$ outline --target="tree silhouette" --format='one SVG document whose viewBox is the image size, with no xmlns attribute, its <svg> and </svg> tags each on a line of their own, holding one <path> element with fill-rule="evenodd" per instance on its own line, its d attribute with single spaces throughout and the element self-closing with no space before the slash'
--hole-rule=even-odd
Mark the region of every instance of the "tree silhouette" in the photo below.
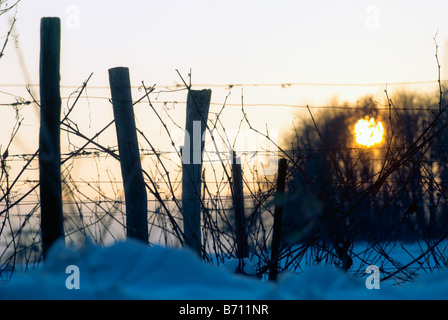
<svg viewBox="0 0 448 320">
<path fill-rule="evenodd" d="M 362 97 L 353 107 L 346 103 L 339 108 L 327 109 L 308 118 L 288 138 L 292 158 L 296 159 L 296 170 L 289 184 L 289 196 L 284 215 L 284 242 L 316 244 L 335 253 L 343 267 L 348 268 L 347 251 L 354 241 L 370 241 L 436 239 L 447 233 L 447 218 L 448 136 L 446 132 L 446 116 L 444 111 L 440 112 L 438 96 L 427 95 L 406 91 L 397 91 L 393 98 L 380 105 L 370 96 Z M 385 129 L 385 136 L 381 143 L 368 148 L 356 144 L 354 137 L 354 123 L 366 116 L 381 120 Z"/>
</svg>

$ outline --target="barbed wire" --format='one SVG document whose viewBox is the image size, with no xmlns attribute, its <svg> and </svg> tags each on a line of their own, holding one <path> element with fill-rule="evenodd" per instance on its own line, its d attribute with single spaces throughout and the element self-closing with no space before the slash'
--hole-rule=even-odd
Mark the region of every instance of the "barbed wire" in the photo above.
<svg viewBox="0 0 448 320">
<path fill-rule="evenodd" d="M 364 83 L 348 82 L 340 82 L 342 83 L 332 82 L 323 83 L 315 82 L 292 82 L 270 83 L 234 83 L 220 84 L 192 83 L 190 87 L 230 88 L 237 87 L 274 87 L 287 88 L 297 86 L 302 86 L 323 87 L 327 86 L 332 87 L 370 87 L 393 86 L 421 85 L 430 84 L 439 84 L 438 80 L 424 80 L 420 81 L 405 81 Z M 173 84 L 162 84 L 155 86 L 161 88 L 182 88 L 182 90 L 186 90 L 185 85 L 180 83 L 175 83 Z M 0 84 L 0 87 L 39 87 L 39 84 Z M 110 86 L 95 85 L 89 85 L 88 89 L 101 89 L 110 90 Z M 65 89 L 76 89 L 80 87 L 79 85 L 60 85 L 60 88 Z M 131 85 L 132 90 L 141 88 L 141 85 Z M 442 83 L 448 83 L 448 79 L 439 81 Z"/>
<path fill-rule="evenodd" d="M 299 83 L 253 83 L 207 84 L 192 84 L 191 87 L 218 88 L 231 89 L 235 87 L 279 87 L 284 89 L 296 86 L 325 87 L 380 87 L 401 86 L 426 85 L 428 84 L 441 85 L 448 82 L 448 80 L 425 80 L 421 81 L 410 81 L 375 83 L 309 83 L 305 82 Z M 306 105 L 282 103 L 249 103 L 245 102 L 244 107 L 292 108 L 299 109 L 333 109 L 353 111 L 359 109 L 355 106 L 339 105 Z M 13 96 L 16 101 L 8 103 L 0 103 L 0 107 L 10 107 L 17 108 L 31 105 L 34 103 L 40 104 L 40 100 L 33 98 L 33 101 L 25 99 L 14 94 L 3 91 L 0 91 L 3 94 Z M 154 90 L 150 93 L 157 96 L 163 93 L 170 93 L 188 90 L 184 84 L 175 83 L 166 85 L 154 85 L 156 87 L 165 89 Z M 153 99 L 150 103 L 155 104 L 161 104 L 165 106 L 172 105 L 174 106 L 180 104 L 185 105 L 187 101 Z M 72 97 L 83 86 L 75 85 L 61 85 L 60 89 L 69 89 L 76 90 L 68 96 L 60 98 L 64 101 L 69 101 Z M 112 101 L 110 96 L 86 95 L 78 96 L 76 99 Z M 419 107 L 406 108 L 394 107 L 398 111 L 419 111 L 436 112 L 437 108 Z M 40 84 L 0 84 L 0 87 L 26 87 L 29 93 L 29 88 L 34 87 L 38 88 Z M 110 86 L 89 86 L 85 87 L 90 90 L 110 90 Z M 382 105 L 378 103 L 374 108 L 379 111 L 389 110 L 389 105 Z M 235 107 L 240 108 L 243 106 L 239 103 L 225 103 L 225 107 Z M 223 102 L 210 101 L 210 105 L 223 106 Z M 147 104 L 148 102 L 139 99 L 133 104 Z M 142 85 L 134 86 L 130 87 L 141 91 L 143 87 Z"/>
<path fill-rule="evenodd" d="M 299 153 L 303 156 L 309 155 L 313 158 L 327 159 L 333 156 L 329 152 L 349 151 L 356 152 L 377 151 L 385 151 L 389 150 L 397 152 L 408 149 L 406 145 L 390 147 L 373 145 L 367 148 L 362 146 L 358 147 L 340 147 L 336 146 L 329 148 L 330 147 L 302 148 L 302 147 L 293 149 L 285 148 L 278 150 L 237 149 L 218 152 L 214 150 L 209 150 L 205 149 L 204 153 L 210 157 L 217 155 L 223 156 L 222 160 L 230 160 L 233 153 L 239 155 L 252 157 L 257 155 L 271 157 L 277 157 L 282 156 L 286 153 Z M 118 147 L 112 146 L 108 148 L 109 153 L 101 150 L 95 150 L 89 151 L 85 149 L 81 152 L 77 150 L 71 152 L 61 153 L 62 160 L 66 158 L 95 158 L 100 157 L 111 158 L 110 152 L 118 152 Z M 148 148 L 139 148 L 140 156 L 173 155 L 179 155 L 178 150 L 155 150 Z M 12 154 L 8 153 L 7 159 L 2 159 L 5 161 L 29 161 L 32 157 L 34 162 L 38 161 L 35 153 L 22 153 Z M 444 160 L 442 159 L 433 160 L 427 159 L 422 160 L 422 162 L 441 163 L 448 163 L 448 158 Z M 340 156 L 340 160 L 354 160 L 360 158 L 356 156 Z M 369 160 L 374 161 L 385 161 L 386 157 L 371 157 L 370 155 Z M 204 156 L 203 162 L 206 163 L 213 161 Z M 446 146 L 441 144 L 432 144 L 436 147 L 439 146 L 441 147 Z M 321 153 L 325 155 L 318 155 Z"/>
<path fill-rule="evenodd" d="M 360 109 L 356 106 L 327 105 L 308 105 L 288 104 L 281 102 L 283 103 L 245 103 L 244 106 L 249 108 L 256 107 L 288 108 L 307 109 L 333 109 L 355 111 Z M 395 107 L 394 110 L 399 111 L 418 111 L 437 112 L 439 108 L 431 107 Z M 32 101 L 26 100 L 28 101 L 18 101 L 10 103 L 0 103 L 0 107 L 16 107 L 32 105 Z M 186 101 L 168 100 L 156 100 L 151 102 L 152 104 L 173 105 L 186 105 Z M 87 96 L 83 97 L 79 97 L 79 99 L 95 100 L 96 99 L 110 101 L 110 97 L 102 96 Z M 374 109 L 380 111 L 389 111 L 389 106 L 375 106 Z M 226 103 L 225 107 L 234 107 L 241 108 L 242 104 L 230 103 Z M 211 101 L 209 105 L 219 106 L 223 106 L 223 102 L 217 102 Z M 143 104 L 147 104 L 147 102 L 139 101 L 134 105 Z M 61 97 L 61 100 L 69 100 L 71 97 Z M 40 100 L 35 100 L 34 102 L 40 103 Z"/>
</svg>

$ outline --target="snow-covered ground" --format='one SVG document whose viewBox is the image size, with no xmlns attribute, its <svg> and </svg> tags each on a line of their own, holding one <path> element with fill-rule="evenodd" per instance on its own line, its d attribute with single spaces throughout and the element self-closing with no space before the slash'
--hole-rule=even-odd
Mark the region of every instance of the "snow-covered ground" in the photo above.
<svg viewBox="0 0 448 320">
<path fill-rule="evenodd" d="M 356 278 L 336 268 L 322 266 L 308 267 L 300 274 L 283 274 L 277 283 L 262 281 L 251 277 L 233 274 L 228 268 L 219 268 L 199 260 L 188 249 L 175 249 L 156 246 L 148 247 L 133 241 L 123 241 L 107 247 L 90 245 L 80 248 L 72 248 L 57 244 L 51 250 L 44 266 L 29 274 L 15 273 L 11 281 L 0 286 L 0 299 L 151 299 L 176 300 L 217 299 L 221 300 L 320 299 L 448 299 L 448 270 L 436 272 L 418 277 L 414 282 L 408 282 L 400 286 L 381 282 L 379 289 L 367 289 L 366 282 L 373 284 L 373 280 L 367 279 L 371 275 L 367 274 L 362 278 Z"/>
</svg>

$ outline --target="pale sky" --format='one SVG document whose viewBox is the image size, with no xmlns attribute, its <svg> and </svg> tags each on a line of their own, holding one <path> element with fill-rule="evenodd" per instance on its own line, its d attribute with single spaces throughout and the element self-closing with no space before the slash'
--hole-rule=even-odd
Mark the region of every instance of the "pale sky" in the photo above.
<svg viewBox="0 0 448 320">
<path fill-rule="evenodd" d="M 39 23 L 43 16 L 59 16 L 62 21 L 62 84 L 78 84 L 91 72 L 95 73 L 96 82 L 107 86 L 107 69 L 119 65 L 129 66 L 136 81 L 153 79 L 154 83 L 167 84 L 178 80 L 174 68 L 186 72 L 192 67 L 194 74 L 193 82 L 217 84 L 236 83 L 281 83 L 285 82 L 350 83 L 379 83 L 410 81 L 435 80 L 434 35 L 439 30 L 438 40 L 441 52 L 448 37 L 447 2 L 441 0 L 419 1 L 365 1 L 361 0 L 323 1 L 250 1 L 244 0 L 208 1 L 155 1 L 133 0 L 129 1 L 103 0 L 86 1 L 44 0 L 22 0 L 18 8 L 16 29 L 31 73 L 32 82 L 37 83 L 37 69 L 39 49 Z M 22 75 L 1 72 L 0 83 L 23 83 Z M 1 68 L 11 68 L 10 58 L 2 62 Z M 1 27 L 5 31 L 8 23 L 2 16 Z M 12 46 L 7 53 L 14 55 Z"/>
<path fill-rule="evenodd" d="M 200 82 L 383 82 L 420 80 L 424 77 L 433 79 L 433 71 L 424 69 L 433 67 L 433 36 L 439 29 L 439 44 L 448 38 L 448 23 L 446 17 L 448 5 L 445 1 L 327 1 L 234 1 L 174 1 L 170 0 L 160 1 L 133 0 L 129 1 L 103 0 L 86 1 L 44 0 L 22 0 L 19 6 L 17 30 L 21 38 L 21 43 L 25 50 L 29 50 L 30 61 L 37 56 L 39 23 L 41 16 L 59 16 L 63 21 L 64 58 L 67 63 L 78 62 L 78 72 L 100 71 L 116 64 L 126 64 L 139 70 L 135 77 L 147 78 L 151 73 L 156 79 L 167 80 L 173 77 L 166 70 L 193 68 Z"/>
<path fill-rule="evenodd" d="M 22 0 L 17 9 L 16 31 L 18 43 L 11 42 L 0 62 L 0 90 L 19 94 L 28 98 L 24 89 L 1 86 L 7 84 L 38 84 L 40 18 L 48 16 L 61 17 L 62 32 L 61 85 L 78 86 L 92 73 L 90 96 L 111 96 L 107 89 L 100 92 L 95 86 L 108 87 L 107 69 L 118 66 L 130 67 L 132 85 L 139 86 L 142 80 L 147 84 L 162 86 L 181 82 L 175 68 L 185 77 L 191 68 L 193 84 L 207 84 L 222 85 L 239 83 L 256 84 L 304 83 L 357 84 L 379 83 L 384 85 L 370 87 L 298 86 L 283 89 L 279 86 L 269 87 L 244 87 L 244 100 L 246 104 L 262 104 L 319 105 L 327 103 L 335 95 L 341 100 L 354 100 L 365 93 L 382 94 L 387 83 L 437 80 L 434 37 L 438 31 L 439 57 L 441 63 L 447 62 L 448 22 L 448 2 L 441 0 L 413 1 L 353 0 L 294 1 L 290 0 L 271 1 L 233 0 L 220 1 L 204 0 L 125 1 L 107 0 Z M 279 130 L 290 123 L 294 108 L 270 108 L 251 109 L 253 119 L 268 122 Z M 89 125 L 108 122 L 93 114 L 96 106 L 108 101 L 89 100 Z M 228 91 L 224 88 L 213 88 L 212 101 L 222 104 Z M 241 104 L 241 88 L 233 88 L 228 104 Z M 29 80 L 25 76 L 19 63 L 17 45 L 23 54 Z M 7 32 L 9 20 L 2 15 L 0 23 L 2 35 Z M 4 103 L 13 102 L 8 95 L 0 94 L 0 101 Z"/>
</svg>

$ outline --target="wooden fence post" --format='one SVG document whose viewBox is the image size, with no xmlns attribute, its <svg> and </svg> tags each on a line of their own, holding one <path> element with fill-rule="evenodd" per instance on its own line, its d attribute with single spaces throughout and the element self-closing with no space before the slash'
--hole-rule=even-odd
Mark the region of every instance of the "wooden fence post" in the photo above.
<svg viewBox="0 0 448 320">
<path fill-rule="evenodd" d="M 205 89 L 203 90 L 189 90 L 187 98 L 186 122 L 185 126 L 186 130 L 185 135 L 184 145 L 182 149 L 182 205 L 183 215 L 184 235 L 186 244 L 201 257 L 201 185 L 202 155 L 204 147 L 204 143 L 203 139 L 206 128 L 206 122 L 208 117 L 211 95 L 211 89 Z"/>
<path fill-rule="evenodd" d="M 276 203 L 274 211 L 274 216 L 273 231 L 271 249 L 271 263 L 269 275 L 269 280 L 277 280 L 278 266 L 278 258 L 280 246 L 281 238 L 281 230 L 284 196 L 287 163 L 286 159 L 282 158 L 279 161 L 277 181 Z"/>
<path fill-rule="evenodd" d="M 117 136 L 121 168 L 124 187 L 126 207 L 126 224 L 127 236 L 148 243 L 147 201 L 147 195 L 143 178 L 137 138 L 134 114 L 132 101 L 129 69 L 124 67 L 116 67 L 108 70 Z"/>
<path fill-rule="evenodd" d="M 241 260 L 248 257 L 248 247 L 246 227 L 246 220 L 244 206 L 243 186 L 242 173 L 240 158 L 236 158 L 235 153 L 233 151 L 232 176 L 233 200 L 233 205 L 235 214 L 236 228 L 237 258 Z"/>
<path fill-rule="evenodd" d="M 41 104 L 40 113 L 39 148 L 39 168 L 40 190 L 41 216 L 41 232 L 43 253 L 43 257 L 45 258 L 49 248 L 56 240 L 64 237 L 62 205 L 61 166 L 60 135 L 60 121 L 61 108 L 60 85 L 60 42 L 61 34 L 60 19 L 52 17 L 41 18 L 40 41 L 40 66 L 39 75 Z"/>
</svg>

